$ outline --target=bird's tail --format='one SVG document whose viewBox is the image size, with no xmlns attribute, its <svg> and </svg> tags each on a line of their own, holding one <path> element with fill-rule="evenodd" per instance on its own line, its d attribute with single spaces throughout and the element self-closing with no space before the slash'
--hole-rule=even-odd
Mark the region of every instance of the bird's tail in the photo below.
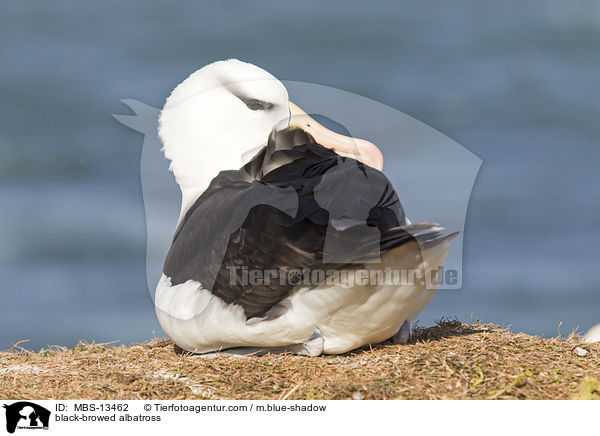
<svg viewBox="0 0 600 436">
<path fill-rule="evenodd" d="M 460 232 L 456 232 L 446 235 L 442 234 L 444 228 L 433 222 L 420 222 L 394 227 L 383 231 L 381 235 L 381 251 L 385 251 L 411 241 L 415 241 L 424 249 L 430 250 L 434 247 L 438 247 L 447 249 L 451 246 L 451 242 Z"/>
</svg>

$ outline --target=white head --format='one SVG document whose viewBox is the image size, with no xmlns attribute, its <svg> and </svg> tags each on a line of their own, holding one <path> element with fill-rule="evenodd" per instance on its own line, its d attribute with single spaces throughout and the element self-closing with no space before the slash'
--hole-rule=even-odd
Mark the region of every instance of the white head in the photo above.
<svg viewBox="0 0 600 436">
<path fill-rule="evenodd" d="M 380 151 L 369 142 L 343 136 L 324 128 L 289 101 L 287 90 L 282 83 L 269 73 L 254 65 L 232 59 L 210 64 L 193 73 L 177 87 L 167 99 L 159 119 L 159 135 L 164 145 L 165 156 L 171 160 L 171 168 L 182 191 L 182 216 L 213 179 L 222 170 L 238 169 L 243 165 L 242 156 L 248 151 L 265 145 L 273 128 L 294 127 L 300 128 L 311 134 L 319 144 L 331 148 L 339 154 L 353 157 L 381 170 L 383 163 Z"/>
</svg>

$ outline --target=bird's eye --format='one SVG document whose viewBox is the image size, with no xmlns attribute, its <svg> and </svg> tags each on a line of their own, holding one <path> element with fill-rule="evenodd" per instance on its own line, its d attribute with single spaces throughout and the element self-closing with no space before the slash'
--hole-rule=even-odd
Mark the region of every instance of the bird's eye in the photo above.
<svg viewBox="0 0 600 436">
<path fill-rule="evenodd" d="M 244 102 L 249 109 L 254 111 L 259 110 L 270 110 L 273 106 L 273 104 L 261 100 L 253 99 L 246 99 L 248 100 L 244 100 Z"/>
</svg>

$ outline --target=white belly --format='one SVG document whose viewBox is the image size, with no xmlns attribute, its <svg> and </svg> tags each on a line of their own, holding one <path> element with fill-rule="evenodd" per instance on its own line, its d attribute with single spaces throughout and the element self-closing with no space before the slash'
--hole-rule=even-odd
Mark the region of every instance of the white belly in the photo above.
<svg viewBox="0 0 600 436">
<path fill-rule="evenodd" d="M 436 289 L 427 289 L 423 283 L 387 285 L 380 280 L 378 284 L 347 286 L 358 273 L 349 273 L 350 282 L 341 282 L 345 286 L 324 284 L 314 287 L 298 287 L 273 310 L 282 315 L 267 314 L 265 320 L 247 319 L 242 308 L 236 305 L 228 305 L 203 288 L 200 283 L 191 280 L 176 286 L 171 286 L 170 279 L 163 275 L 156 289 L 155 304 L 159 321 L 164 331 L 180 347 L 191 352 L 202 353 L 234 347 L 283 347 L 306 342 L 318 327 L 323 337 L 323 352 L 329 354 L 343 353 L 363 345 L 379 343 L 393 336 L 400 328 L 405 320 L 412 320 L 430 300 Z M 361 266 L 363 271 L 382 270 L 386 267 L 408 269 L 424 269 L 417 243 L 409 243 L 393 249 L 384 256 L 381 263 Z M 437 268 L 443 264 L 449 244 L 431 256 L 424 255 L 427 267 Z"/>
</svg>

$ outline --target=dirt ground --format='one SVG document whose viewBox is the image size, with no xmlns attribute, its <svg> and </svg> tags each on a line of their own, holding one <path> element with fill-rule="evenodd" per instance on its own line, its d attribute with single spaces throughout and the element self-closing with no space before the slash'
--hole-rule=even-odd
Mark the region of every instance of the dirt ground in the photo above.
<svg viewBox="0 0 600 436">
<path fill-rule="evenodd" d="M 276 355 L 237 357 L 225 354 L 201 358 L 176 352 L 172 342 L 165 339 L 154 339 L 147 343 L 128 346 L 80 343 L 72 349 L 53 347 L 34 353 L 18 346 L 0 354 L 0 396 L 4 399 L 346 399 L 600 399 L 600 344 L 583 344 L 577 335 L 547 339 L 515 333 L 491 324 L 466 325 L 457 321 L 445 321 L 434 327 L 418 330 L 415 339 L 408 345 L 381 344 L 336 356 L 307 357 L 290 355 Z"/>
</svg>

